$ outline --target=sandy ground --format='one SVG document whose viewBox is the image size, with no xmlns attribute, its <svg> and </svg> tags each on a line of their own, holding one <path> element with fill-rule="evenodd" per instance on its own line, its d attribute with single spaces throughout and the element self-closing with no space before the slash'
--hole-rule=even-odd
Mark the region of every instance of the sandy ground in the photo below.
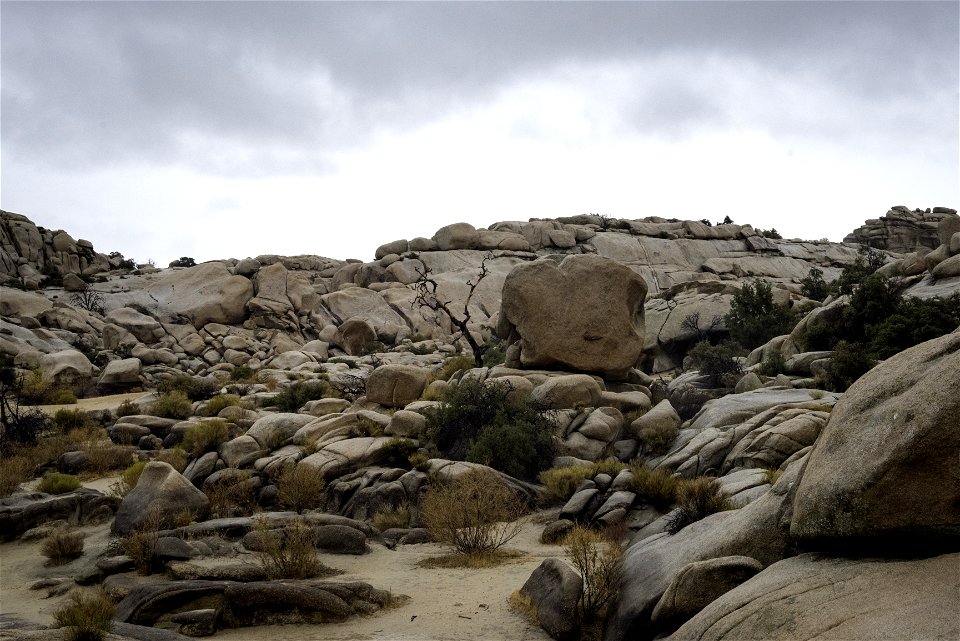
<svg viewBox="0 0 960 641">
<path fill-rule="evenodd" d="M 116 410 L 124 400 L 134 401 L 145 396 L 153 396 L 153 392 L 147 392 L 141 391 L 129 393 L 78 399 L 76 404 L 47 405 L 37 406 L 37 408 L 51 416 L 61 409 L 79 409 L 85 411 L 107 409 Z"/>
<path fill-rule="evenodd" d="M 345 573 L 332 579 L 339 581 L 362 581 L 410 599 L 400 606 L 338 624 L 267 626 L 221 631 L 212 638 L 220 640 L 245 640 L 280 639 L 287 641 L 351 640 L 460 641 L 545 640 L 550 638 L 545 632 L 509 609 L 507 601 L 510 594 L 519 589 L 544 558 L 563 554 L 558 546 L 543 546 L 537 541 L 544 525 L 527 520 L 520 535 L 507 546 L 520 554 L 497 567 L 478 569 L 434 569 L 418 567 L 416 562 L 446 553 L 443 547 L 433 544 L 401 546 L 394 552 L 378 544 L 370 544 L 371 553 L 360 556 L 320 554 L 324 563 Z M 107 544 L 109 525 L 83 528 L 87 535 L 85 556 L 61 568 L 45 568 L 39 552 L 40 542 L 17 542 L 0 545 L 0 613 L 5 616 L 43 624 L 51 624 L 53 614 L 66 600 L 65 596 L 46 598 L 47 590 L 30 590 L 29 586 L 42 577 L 68 576 Z"/>
</svg>

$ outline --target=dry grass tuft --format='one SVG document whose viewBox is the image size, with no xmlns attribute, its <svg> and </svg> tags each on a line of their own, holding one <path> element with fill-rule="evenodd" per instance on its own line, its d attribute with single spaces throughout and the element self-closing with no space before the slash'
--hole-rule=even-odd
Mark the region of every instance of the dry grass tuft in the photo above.
<svg viewBox="0 0 960 641">
<path fill-rule="evenodd" d="M 83 555 L 84 541 L 84 533 L 77 531 L 72 531 L 66 528 L 58 528 L 49 534 L 42 543 L 40 549 L 42 555 L 48 559 L 47 565 L 52 566 L 63 565 Z"/>
<path fill-rule="evenodd" d="M 64 637 L 65 641 L 102 641 L 111 627 L 115 610 L 113 601 L 102 590 L 90 596 L 85 596 L 78 592 L 73 592 L 69 604 L 55 613 L 54 617 L 58 625 L 69 629 Z"/>
</svg>

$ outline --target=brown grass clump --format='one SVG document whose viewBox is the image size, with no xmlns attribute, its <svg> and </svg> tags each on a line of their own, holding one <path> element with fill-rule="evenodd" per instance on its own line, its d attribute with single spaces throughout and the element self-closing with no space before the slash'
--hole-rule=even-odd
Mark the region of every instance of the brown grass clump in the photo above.
<svg viewBox="0 0 960 641">
<path fill-rule="evenodd" d="M 325 479 L 319 470 L 308 465 L 295 464 L 284 466 L 276 480 L 278 492 L 278 500 L 281 505 L 300 514 L 305 510 L 322 506 L 324 502 Z"/>
<path fill-rule="evenodd" d="M 102 641 L 112 625 L 115 607 L 111 599 L 102 590 L 90 596 L 85 596 L 78 592 L 71 593 L 71 603 L 56 612 L 54 616 L 58 625 L 69 628 L 64 638 L 68 641 Z"/>
<path fill-rule="evenodd" d="M 35 466 L 28 457 L 19 454 L 4 458 L 2 465 L 0 465 L 0 496 L 6 496 L 16 490 L 18 486 L 31 478 Z"/>
<path fill-rule="evenodd" d="M 657 456 L 661 456 L 668 453 L 680 430 L 673 425 L 650 425 L 641 429 L 637 435 L 639 441 L 644 447 L 644 451 Z"/>
<path fill-rule="evenodd" d="M 522 557 L 521 553 L 510 550 L 499 549 L 491 551 L 465 554 L 458 553 L 446 554 L 423 559 L 416 564 L 419 567 L 433 569 L 441 568 L 448 569 L 466 568 L 471 569 L 485 569 L 499 566 L 510 561 Z"/>
<path fill-rule="evenodd" d="M 127 416 L 137 415 L 141 414 L 140 406 L 128 399 L 123 401 L 118 407 L 116 411 L 116 416 L 119 418 Z"/>
<path fill-rule="evenodd" d="M 522 594 L 519 590 L 513 592 L 508 599 L 508 605 L 510 610 L 523 617 L 533 626 L 540 626 L 537 608 L 533 604 L 531 598 Z"/>
<path fill-rule="evenodd" d="M 654 470 L 640 464 L 630 465 L 630 470 L 633 476 L 627 488 L 636 494 L 639 499 L 662 511 L 667 509 L 677 501 L 677 494 L 680 481 L 670 473 L 661 469 Z"/>
<path fill-rule="evenodd" d="M 620 542 L 611 542 L 600 533 L 577 524 L 565 538 L 564 551 L 583 579 L 583 593 L 578 606 L 578 614 L 582 622 L 590 624 L 601 620 L 607 605 L 615 600 L 622 575 L 622 560 L 624 550 Z"/>
<path fill-rule="evenodd" d="M 585 480 L 593 476 L 593 466 L 581 465 L 575 466 L 550 468 L 540 473 L 539 480 L 547 489 L 551 496 L 560 501 L 565 501 L 571 497 L 579 485 Z"/>
<path fill-rule="evenodd" d="M 694 479 L 682 481 L 678 489 L 677 508 L 669 521 L 667 529 L 670 533 L 674 534 L 690 524 L 717 512 L 733 509 L 732 505 L 728 500 L 717 478 L 700 477 Z"/>
<path fill-rule="evenodd" d="M 270 579 L 304 579 L 331 574 L 333 571 L 321 562 L 316 553 L 316 532 L 299 517 L 282 529 L 270 530 L 268 522 L 264 519 L 258 520 L 255 531 L 259 534 L 259 549 L 256 554 Z"/>
<path fill-rule="evenodd" d="M 246 515 L 259 510 L 255 489 L 248 481 L 253 476 L 251 472 L 245 470 L 240 474 L 227 478 L 211 485 L 205 484 L 202 490 L 209 500 L 210 518 L 225 518 Z"/>
<path fill-rule="evenodd" d="M 48 559 L 47 565 L 54 566 L 62 565 L 82 555 L 84 546 L 84 536 L 82 532 L 70 530 L 66 528 L 58 528 L 49 534 L 41 544 L 40 550 L 42 555 Z"/>
<path fill-rule="evenodd" d="M 373 521 L 378 530 L 383 531 L 393 528 L 409 528 L 411 519 L 408 504 L 404 502 L 397 506 L 385 509 L 377 513 L 374 517 Z"/>
<path fill-rule="evenodd" d="M 121 539 L 122 546 L 125 554 L 133 560 L 137 572 L 142 575 L 147 575 L 152 572 L 155 561 L 159 527 L 161 522 L 159 511 L 153 510 L 148 515 L 140 527 L 132 531 Z"/>
<path fill-rule="evenodd" d="M 421 514 L 424 524 L 436 540 L 451 546 L 460 554 L 481 554 L 497 550 L 519 534 L 521 527 L 517 520 L 525 511 L 525 504 L 493 471 L 477 469 L 466 473 L 451 482 L 433 486 L 425 495 Z"/>
<path fill-rule="evenodd" d="M 203 421 L 188 429 L 184 435 L 182 446 L 185 451 L 198 457 L 209 451 L 215 451 L 218 447 L 229 439 L 229 431 L 226 421 L 219 419 L 212 419 Z"/>
</svg>

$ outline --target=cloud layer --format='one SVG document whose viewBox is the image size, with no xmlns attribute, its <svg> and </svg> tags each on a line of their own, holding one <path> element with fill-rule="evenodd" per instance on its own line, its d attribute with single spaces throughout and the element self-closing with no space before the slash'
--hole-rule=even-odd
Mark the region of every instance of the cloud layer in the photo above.
<svg viewBox="0 0 960 641">
<path fill-rule="evenodd" d="M 626 218 L 665 213 L 714 218 L 729 215 L 808 237 L 839 236 L 894 204 L 956 206 L 958 198 L 958 4 L 954 2 L 761 3 L 698 2 L 576 3 L 3 3 L 2 8 L 2 206 L 130 254 L 167 260 L 192 251 L 200 259 L 261 252 L 371 256 L 373 247 L 397 237 L 431 233 L 440 225 L 462 219 L 484 225 L 499 219 L 601 211 Z M 800 221 L 822 202 L 821 230 Z M 305 226 L 317 231 L 309 241 L 301 232 Z"/>
</svg>

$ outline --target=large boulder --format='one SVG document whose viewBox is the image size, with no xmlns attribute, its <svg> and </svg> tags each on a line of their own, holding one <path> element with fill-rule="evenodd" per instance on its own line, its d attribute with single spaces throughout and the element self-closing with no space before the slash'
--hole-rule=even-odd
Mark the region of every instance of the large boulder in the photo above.
<svg viewBox="0 0 960 641">
<path fill-rule="evenodd" d="M 70 349 L 43 355 L 39 360 L 39 368 L 44 379 L 57 387 L 69 388 L 75 391 L 81 391 L 89 384 L 94 373 L 94 367 L 83 353 L 74 349 Z"/>
<path fill-rule="evenodd" d="M 128 358 L 112 361 L 106 364 L 97 383 L 98 389 L 102 391 L 111 391 L 139 386 L 141 384 L 140 375 L 142 364 L 139 358 Z"/>
<path fill-rule="evenodd" d="M 401 408 L 420 397 L 427 383 L 429 373 L 427 369 L 413 366 L 388 364 L 376 368 L 369 377 L 366 384 L 366 392 L 368 400 L 388 407 Z"/>
<path fill-rule="evenodd" d="M 955 544 L 960 536 L 960 430 L 960 397 L 957 393 L 957 377 L 960 370 L 960 329 L 950 334 L 915 346 L 890 358 L 857 380 L 837 403 L 810 456 L 808 467 L 801 481 L 790 533 L 808 546 L 823 547 L 840 546 L 860 550 L 865 546 Z"/>
<path fill-rule="evenodd" d="M 761 571 L 764 567 L 757 560 L 743 556 L 728 556 L 690 563 L 675 577 L 659 601 L 651 616 L 653 622 L 667 622 L 688 619 L 722 595 L 741 584 Z"/>
<path fill-rule="evenodd" d="M 185 318 L 197 329 L 211 322 L 229 325 L 242 323 L 247 317 L 246 303 L 253 297 L 253 284 L 248 278 L 232 274 L 229 267 L 221 262 L 209 262 L 185 269 L 169 270 L 142 290 L 136 300 L 164 321 Z"/>
<path fill-rule="evenodd" d="M 780 561 L 714 601 L 668 638 L 673 641 L 710 641 L 756 639 L 768 641 L 811 641 L 815 639 L 842 639 L 848 641 L 900 641 L 906 639 L 960 639 L 960 620 L 957 615 L 957 595 L 960 591 L 960 554 L 955 553 L 921 560 L 859 559 L 829 558 L 806 554 Z"/>
<path fill-rule="evenodd" d="M 197 518 L 204 518 L 209 508 L 209 499 L 188 480 L 167 463 L 155 461 L 146 464 L 134 489 L 124 498 L 119 507 L 112 528 L 114 534 L 123 535 L 143 526 L 171 527 L 178 516 L 185 513 Z"/>
<path fill-rule="evenodd" d="M 512 344 L 519 343 L 519 365 L 531 368 L 558 368 L 601 373 L 611 377 L 623 377 L 639 359 L 644 341 L 644 303 L 647 287 L 643 278 L 621 263 L 595 255 L 570 255 L 558 265 L 554 260 L 543 259 L 519 265 L 512 270 L 504 282 L 498 333 Z"/>
<path fill-rule="evenodd" d="M 583 592 L 583 580 L 577 573 L 561 560 L 554 558 L 547 558 L 534 571 L 520 590 L 520 595 L 530 601 L 530 605 L 535 609 L 539 624 L 550 636 L 559 641 L 565 641 L 579 638 L 580 625 L 577 616 L 577 606 Z"/>
<path fill-rule="evenodd" d="M 107 322 L 120 327 L 131 333 L 136 339 L 145 344 L 153 344 L 163 337 L 165 333 L 159 322 L 154 318 L 129 307 L 122 307 L 109 312 L 106 317 Z"/>
</svg>

